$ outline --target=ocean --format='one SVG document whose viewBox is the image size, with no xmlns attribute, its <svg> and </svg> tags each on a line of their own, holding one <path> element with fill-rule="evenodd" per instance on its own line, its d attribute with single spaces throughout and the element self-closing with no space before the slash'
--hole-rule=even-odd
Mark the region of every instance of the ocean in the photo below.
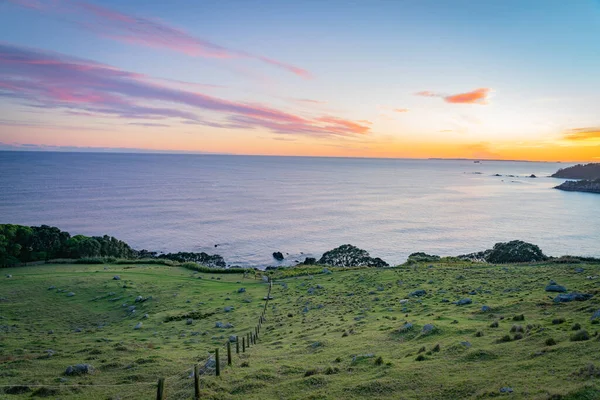
<svg viewBox="0 0 600 400">
<path fill-rule="evenodd" d="M 495 242 L 518 239 L 536 243 L 548 255 L 600 256 L 600 195 L 560 191 L 551 188 L 564 180 L 547 177 L 566 164 L 552 163 L 451 160 L 375 159 L 202 155 L 31 152 L 0 152 L 0 223 L 31 225 L 53 225 L 74 234 L 115 236 L 136 248 L 164 252 L 188 251 L 222 254 L 228 264 L 246 266 L 293 265 L 307 257 L 319 257 L 325 251 L 346 243 L 353 244 L 392 264 L 403 263 L 409 254 L 418 251 L 441 255 L 457 255 L 491 248 Z M 284 252 L 285 260 L 280 264 L 271 257 L 274 251 Z"/>
</svg>

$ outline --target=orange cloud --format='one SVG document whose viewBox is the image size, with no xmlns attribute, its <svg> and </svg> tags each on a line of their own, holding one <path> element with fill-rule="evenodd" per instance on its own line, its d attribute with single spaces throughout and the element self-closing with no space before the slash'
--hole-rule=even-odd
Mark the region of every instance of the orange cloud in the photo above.
<svg viewBox="0 0 600 400">
<path fill-rule="evenodd" d="M 479 88 L 469 92 L 463 93 L 444 97 L 444 100 L 449 103 L 472 104 L 479 104 L 483 105 L 487 104 L 487 99 L 491 91 L 491 88 Z"/>
<path fill-rule="evenodd" d="M 484 105 L 489 103 L 487 101 L 492 89 L 488 88 L 479 88 L 469 92 L 452 95 L 446 95 L 429 91 L 421 91 L 414 94 L 418 96 L 431 97 L 440 97 L 445 101 L 449 103 L 458 104 L 477 104 Z"/>
<path fill-rule="evenodd" d="M 600 127 L 592 127 L 590 128 L 578 128 L 569 130 L 564 133 L 564 139 L 574 141 L 587 140 L 596 140 L 600 139 Z"/>
<path fill-rule="evenodd" d="M 409 111 L 409 109 L 405 108 L 397 108 L 395 109 L 392 110 L 399 113 L 404 113 Z"/>
</svg>

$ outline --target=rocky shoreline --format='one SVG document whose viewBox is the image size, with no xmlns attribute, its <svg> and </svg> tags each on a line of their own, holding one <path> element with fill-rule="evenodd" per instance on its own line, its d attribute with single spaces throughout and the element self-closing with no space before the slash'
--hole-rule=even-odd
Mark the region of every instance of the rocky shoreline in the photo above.
<svg viewBox="0 0 600 400">
<path fill-rule="evenodd" d="M 566 191 L 572 191 L 592 193 L 596 193 L 600 194 L 600 177 L 599 179 L 591 180 L 570 181 L 566 181 L 560 185 L 556 186 L 555 189 Z"/>
</svg>

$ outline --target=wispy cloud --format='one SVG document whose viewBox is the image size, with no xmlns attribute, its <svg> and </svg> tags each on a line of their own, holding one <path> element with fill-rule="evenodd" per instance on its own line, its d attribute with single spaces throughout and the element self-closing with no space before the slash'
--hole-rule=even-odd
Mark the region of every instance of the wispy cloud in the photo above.
<svg viewBox="0 0 600 400">
<path fill-rule="evenodd" d="M 411 111 L 407 108 L 396 108 L 392 110 L 395 112 L 400 113 L 405 113 Z"/>
<path fill-rule="evenodd" d="M 588 127 L 586 128 L 577 128 L 568 130 L 564 132 L 564 137 L 566 140 L 573 141 L 599 140 L 600 140 L 600 127 Z"/>
<path fill-rule="evenodd" d="M 463 93 L 448 95 L 443 94 L 430 91 L 421 91 L 414 94 L 418 96 L 431 97 L 438 97 L 449 103 L 458 104 L 477 104 L 484 105 L 488 104 L 488 100 L 492 90 L 491 88 L 479 88 L 472 91 Z"/>
<path fill-rule="evenodd" d="M 342 136 L 367 134 L 370 129 L 369 124 L 347 120 L 333 116 L 305 117 L 260 104 L 237 102 L 214 97 L 198 92 L 179 89 L 159 84 L 147 76 L 115 68 L 107 65 L 57 54 L 0 43 L 0 96 L 41 109 L 60 109 L 73 113 L 88 113 L 100 117 L 155 120 L 173 118 L 181 120 L 185 123 L 230 128 L 249 128 L 262 127 L 275 132 L 319 136 Z M 225 122 L 208 121 L 199 114 L 203 111 L 217 112 L 224 116 Z"/>
<path fill-rule="evenodd" d="M 300 98 L 294 98 L 293 101 L 301 103 L 320 104 L 325 104 L 328 102 L 324 101 L 321 101 L 312 99 Z"/>
<path fill-rule="evenodd" d="M 178 52 L 195 57 L 222 58 L 239 58 L 254 59 L 275 67 L 286 70 L 298 76 L 309 79 L 312 75 L 306 70 L 296 66 L 261 55 L 254 54 L 241 50 L 230 49 L 197 37 L 183 30 L 156 19 L 152 19 L 126 14 L 119 11 L 84 1 L 74 0 L 6 0 L 12 3 L 26 8 L 40 12 L 55 14 L 82 28 L 93 32 L 100 36 L 122 42 L 149 47 L 160 48 Z"/>
</svg>

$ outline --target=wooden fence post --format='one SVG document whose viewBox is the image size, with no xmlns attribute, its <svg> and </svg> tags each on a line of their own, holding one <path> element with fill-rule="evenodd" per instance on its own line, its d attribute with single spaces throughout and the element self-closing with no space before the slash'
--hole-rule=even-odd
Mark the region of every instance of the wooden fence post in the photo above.
<svg viewBox="0 0 600 400">
<path fill-rule="evenodd" d="M 239 336 L 236 336 L 236 354 L 239 354 Z"/>
<path fill-rule="evenodd" d="M 199 369 L 197 364 L 195 365 L 194 366 L 194 387 L 195 395 L 194 399 L 196 400 L 200 400 L 200 396 L 199 379 Z"/>
<path fill-rule="evenodd" d="M 242 340 L 242 350 L 244 354 L 246 350 L 246 348 L 245 337 L 243 337 Z"/>
<path fill-rule="evenodd" d="M 215 349 L 215 353 L 216 367 L 216 376 L 220 376 L 220 367 L 219 352 L 219 348 Z"/>
<path fill-rule="evenodd" d="M 164 398 L 164 388 L 165 378 L 159 378 L 158 382 L 156 398 L 158 400 L 163 400 Z"/>
<path fill-rule="evenodd" d="M 229 340 L 227 343 L 227 353 L 228 365 L 231 366 L 232 364 L 231 346 L 231 344 Z"/>
</svg>

